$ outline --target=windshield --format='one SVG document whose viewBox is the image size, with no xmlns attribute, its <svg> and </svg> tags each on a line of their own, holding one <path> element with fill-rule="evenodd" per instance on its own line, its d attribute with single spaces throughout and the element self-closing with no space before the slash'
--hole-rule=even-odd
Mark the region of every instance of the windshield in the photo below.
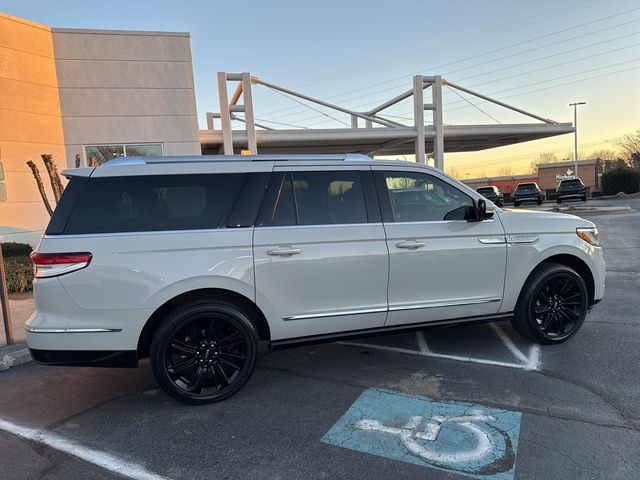
<svg viewBox="0 0 640 480">
<path fill-rule="evenodd" d="M 560 186 L 582 186 L 583 184 L 581 180 L 579 179 L 568 179 L 570 180 L 565 180 L 561 181 Z"/>
</svg>

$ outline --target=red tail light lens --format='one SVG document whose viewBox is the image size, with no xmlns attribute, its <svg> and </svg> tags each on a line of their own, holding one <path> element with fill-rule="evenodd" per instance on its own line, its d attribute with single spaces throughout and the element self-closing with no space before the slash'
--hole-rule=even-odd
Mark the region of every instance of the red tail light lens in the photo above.
<svg viewBox="0 0 640 480">
<path fill-rule="evenodd" d="M 31 260 L 35 267 L 35 277 L 39 278 L 57 276 L 84 268 L 89 264 L 92 258 L 92 254 L 88 252 L 60 253 L 46 253 L 32 252 L 30 256 Z"/>
</svg>

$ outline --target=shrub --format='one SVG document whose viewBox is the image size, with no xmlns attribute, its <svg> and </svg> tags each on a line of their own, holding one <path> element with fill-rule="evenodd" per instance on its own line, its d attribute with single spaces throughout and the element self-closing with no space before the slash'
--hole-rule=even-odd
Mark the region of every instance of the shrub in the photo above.
<svg viewBox="0 0 640 480">
<path fill-rule="evenodd" d="M 33 249 L 29 244 L 24 243 L 10 242 L 2 243 L 2 252 L 5 259 L 12 258 L 20 257 L 24 257 L 28 258 L 30 254 Z"/>
<path fill-rule="evenodd" d="M 33 267 L 29 258 L 27 257 L 20 257 L 18 258 L 10 258 L 5 261 L 5 269 L 7 284 L 8 293 L 18 293 L 32 290 L 33 272 Z"/>
<path fill-rule="evenodd" d="M 640 172 L 629 168 L 617 168 L 605 172 L 602 176 L 602 190 L 604 195 L 613 195 L 622 192 L 628 194 L 640 191 Z"/>
</svg>

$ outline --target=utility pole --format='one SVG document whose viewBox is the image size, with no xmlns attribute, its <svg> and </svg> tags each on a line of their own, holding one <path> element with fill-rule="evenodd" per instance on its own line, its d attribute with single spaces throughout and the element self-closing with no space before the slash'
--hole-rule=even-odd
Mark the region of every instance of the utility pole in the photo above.
<svg viewBox="0 0 640 480">
<path fill-rule="evenodd" d="M 584 102 L 577 102 L 568 104 L 574 107 L 574 126 L 575 130 L 574 135 L 574 178 L 579 178 L 578 175 L 578 137 L 577 114 L 577 107 L 580 105 L 584 105 L 587 103 L 583 101 Z"/>
<path fill-rule="evenodd" d="M 6 342 L 8 346 L 14 343 L 13 329 L 9 304 L 4 264 L 1 244 L 0 247 L 0 298 L 1 310 L 3 318 Z"/>
</svg>

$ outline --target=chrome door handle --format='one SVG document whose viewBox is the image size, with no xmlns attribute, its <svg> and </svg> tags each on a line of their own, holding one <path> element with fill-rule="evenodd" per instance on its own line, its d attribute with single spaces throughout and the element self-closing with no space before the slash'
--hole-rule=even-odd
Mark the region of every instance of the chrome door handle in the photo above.
<svg viewBox="0 0 640 480">
<path fill-rule="evenodd" d="M 278 247 L 267 251 L 267 254 L 273 256 L 289 256 L 299 254 L 303 251 L 299 248 L 290 247 Z"/>
<path fill-rule="evenodd" d="M 399 248 L 408 249 L 412 249 L 410 250 L 421 248 L 427 245 L 425 241 L 415 240 L 407 240 L 405 241 L 401 241 L 396 243 L 396 247 Z"/>
</svg>

